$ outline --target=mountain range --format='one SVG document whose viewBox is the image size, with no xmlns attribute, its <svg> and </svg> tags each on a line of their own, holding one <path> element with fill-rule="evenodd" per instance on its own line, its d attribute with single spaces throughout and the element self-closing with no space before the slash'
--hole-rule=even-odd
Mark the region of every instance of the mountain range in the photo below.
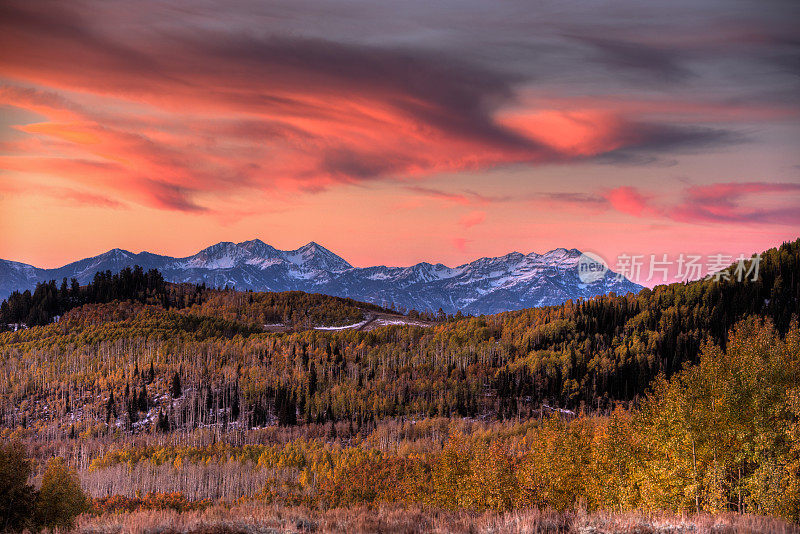
<svg viewBox="0 0 800 534">
<path fill-rule="evenodd" d="M 577 264 L 581 254 L 580 250 L 559 248 L 542 254 L 513 252 L 500 257 L 485 257 L 453 268 L 424 262 L 408 267 L 379 266 L 358 268 L 319 244 L 312 242 L 295 250 L 281 251 L 257 239 L 239 243 L 221 242 L 188 257 L 178 258 L 143 252 L 136 254 L 119 248 L 53 269 L 44 269 L 17 262 L 0 260 L 0 298 L 5 298 L 14 290 L 33 289 L 38 282 L 76 278 L 82 285 L 89 282 L 97 271 L 118 271 L 125 267 L 138 265 L 146 269 L 159 269 L 167 280 L 173 282 L 203 283 L 215 287 L 229 286 L 240 290 L 277 291 L 297 290 L 352 298 L 357 300 L 423 311 L 442 310 L 447 313 L 484 314 L 563 303 L 568 300 L 614 292 L 623 294 L 640 290 L 640 286 L 626 279 L 620 279 L 610 270 L 601 278 L 591 283 L 583 283 L 578 276 Z"/>
</svg>

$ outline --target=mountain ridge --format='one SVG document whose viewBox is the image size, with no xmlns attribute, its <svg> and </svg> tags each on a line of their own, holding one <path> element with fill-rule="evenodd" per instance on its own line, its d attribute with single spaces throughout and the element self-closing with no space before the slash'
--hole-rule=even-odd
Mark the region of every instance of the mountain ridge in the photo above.
<svg viewBox="0 0 800 534">
<path fill-rule="evenodd" d="M 561 303 L 571 299 L 586 298 L 611 292 L 621 294 L 638 291 L 642 287 L 626 279 L 618 280 L 610 270 L 600 279 L 588 285 L 580 281 L 576 266 L 582 251 L 560 247 L 542 254 L 513 252 L 497 257 L 482 257 L 455 267 L 424 262 L 405 267 L 379 266 L 355 267 L 341 257 L 314 241 L 293 250 L 280 250 L 258 239 L 236 243 L 225 240 L 185 257 L 172 257 L 144 251 L 139 253 L 117 248 L 52 269 L 45 269 L 18 262 L 0 259 L 0 298 L 4 298 L 15 290 L 33 289 L 37 282 L 75 278 L 83 284 L 91 280 L 97 271 L 116 271 L 139 264 L 144 269 L 159 269 L 170 282 L 205 283 L 215 287 L 232 286 L 240 290 L 273 291 L 297 290 L 352 298 L 362 301 L 424 311 L 441 309 L 447 313 L 486 314 Z"/>
</svg>

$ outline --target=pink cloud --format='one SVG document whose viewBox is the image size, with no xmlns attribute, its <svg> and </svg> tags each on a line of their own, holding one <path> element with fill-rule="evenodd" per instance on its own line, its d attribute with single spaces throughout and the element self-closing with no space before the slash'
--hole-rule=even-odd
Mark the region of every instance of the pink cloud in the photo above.
<svg viewBox="0 0 800 534">
<path fill-rule="evenodd" d="M 484 205 L 492 203 L 513 201 L 515 197 L 496 195 L 486 195 L 469 190 L 455 191 L 446 191 L 430 187 L 420 186 L 407 186 L 407 190 L 425 197 L 462 205 Z"/>
<path fill-rule="evenodd" d="M 462 237 L 456 237 L 451 240 L 456 250 L 460 252 L 467 252 L 467 245 L 472 241 Z"/>
<path fill-rule="evenodd" d="M 752 182 L 732 182 L 691 186 L 684 191 L 684 198 L 682 203 L 667 210 L 665 214 L 673 219 L 684 222 L 715 222 L 769 224 L 789 225 L 800 224 L 800 183 Z"/>
<path fill-rule="evenodd" d="M 477 211 L 477 210 L 466 214 L 459 219 L 459 224 L 465 228 L 469 228 L 473 226 L 477 225 L 481 223 L 485 220 L 486 216 L 486 211 Z"/>
<path fill-rule="evenodd" d="M 0 193 L 32 195 L 51 198 L 56 200 L 63 205 L 84 207 L 123 208 L 127 207 L 125 204 L 109 197 L 82 190 L 67 187 L 53 186 L 40 183 L 15 183 L 8 181 L 0 181 Z"/>
<path fill-rule="evenodd" d="M 644 192 L 632 186 L 622 186 L 603 193 L 550 193 L 546 198 L 579 209 L 612 210 L 637 217 L 648 217 L 681 222 L 709 224 L 719 223 L 793 225 L 800 224 L 800 184 L 772 182 L 727 182 L 687 186 L 676 200 L 660 199 L 655 192 Z"/>
<path fill-rule="evenodd" d="M 648 199 L 634 187 L 627 186 L 624 186 L 613 189 L 604 195 L 613 209 L 621 212 L 636 216 L 641 216 L 647 212 L 651 211 Z"/>
</svg>

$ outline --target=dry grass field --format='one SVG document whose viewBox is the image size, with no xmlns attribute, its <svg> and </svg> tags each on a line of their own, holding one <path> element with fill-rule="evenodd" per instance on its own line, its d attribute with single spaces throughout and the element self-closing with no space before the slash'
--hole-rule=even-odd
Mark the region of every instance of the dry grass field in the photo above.
<svg viewBox="0 0 800 534">
<path fill-rule="evenodd" d="M 80 516 L 75 529 L 82 534 L 217 534 L 352 533 L 414 534 L 418 533 L 499 534 L 543 534 L 547 533 L 616 534 L 800 534 L 800 527 L 777 519 L 760 516 L 728 514 L 717 515 L 677 516 L 661 514 L 629 513 L 622 514 L 569 512 L 561 513 L 551 510 L 532 510 L 504 513 L 482 513 L 454 512 L 422 508 L 383 507 L 373 508 L 359 507 L 321 511 L 304 508 L 273 506 L 252 503 L 229 506 L 214 506 L 204 510 L 179 513 L 167 510 Z"/>
</svg>

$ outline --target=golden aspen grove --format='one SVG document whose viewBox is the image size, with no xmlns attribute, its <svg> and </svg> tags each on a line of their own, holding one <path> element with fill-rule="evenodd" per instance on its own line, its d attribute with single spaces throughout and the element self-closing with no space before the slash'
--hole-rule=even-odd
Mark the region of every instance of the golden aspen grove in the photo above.
<svg viewBox="0 0 800 534">
<path fill-rule="evenodd" d="M 458 317 L 397 312 L 347 299 L 301 293 L 258 293 L 165 283 L 157 271 L 127 270 L 98 274 L 90 285 L 43 283 L 34 292 L 14 293 L 0 308 L 3 325 L 27 321 L 30 327 L 0 334 L 0 505 L 3 530 L 54 528 L 117 532 L 168 524 L 177 532 L 217 523 L 234 532 L 250 531 L 237 517 L 288 531 L 468 531 L 476 525 L 488 532 L 660 532 L 658 524 L 719 532 L 796 532 L 800 515 L 800 240 L 763 252 L 758 280 L 710 279 L 488 316 Z M 399 324 L 367 329 L 318 330 L 355 323 L 373 312 L 412 319 L 423 325 Z M 31 474 L 11 482 L 24 464 Z"/>
</svg>

